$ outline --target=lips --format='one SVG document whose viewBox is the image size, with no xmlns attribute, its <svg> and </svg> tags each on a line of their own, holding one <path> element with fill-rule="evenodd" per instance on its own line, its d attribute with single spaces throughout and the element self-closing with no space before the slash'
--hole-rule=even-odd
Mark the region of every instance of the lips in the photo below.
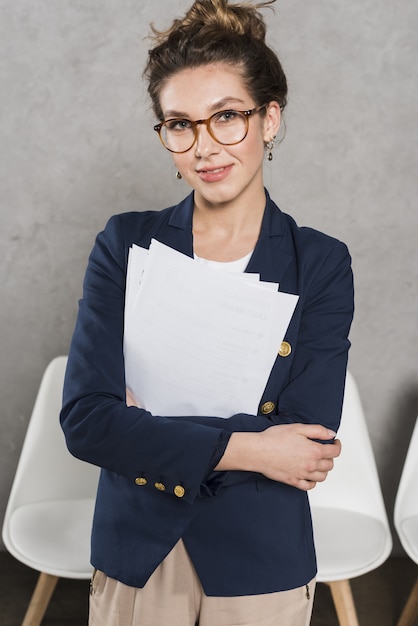
<svg viewBox="0 0 418 626">
<path fill-rule="evenodd" d="M 225 179 L 229 174 L 232 168 L 232 165 L 229 166 L 197 170 L 198 177 L 205 182 L 217 182 Z"/>
<path fill-rule="evenodd" d="M 200 170 L 200 172 L 205 173 L 210 173 L 214 174 L 224 170 L 226 168 L 222 167 L 219 167 L 221 168 L 217 168 L 208 170 Z"/>
</svg>

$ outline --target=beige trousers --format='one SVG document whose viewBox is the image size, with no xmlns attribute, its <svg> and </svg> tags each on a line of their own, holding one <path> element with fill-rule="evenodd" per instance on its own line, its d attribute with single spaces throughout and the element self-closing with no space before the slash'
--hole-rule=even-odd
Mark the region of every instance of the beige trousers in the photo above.
<svg viewBox="0 0 418 626">
<path fill-rule="evenodd" d="M 315 581 L 305 586 L 288 591 L 251 596 L 227 597 L 209 597 L 204 594 L 202 587 L 182 541 L 180 540 L 156 570 L 143 588 L 130 587 L 108 577 L 100 571 L 95 572 L 92 581 L 90 600 L 89 626 L 263 626 L 308 626 L 310 622 L 315 586 Z"/>
</svg>

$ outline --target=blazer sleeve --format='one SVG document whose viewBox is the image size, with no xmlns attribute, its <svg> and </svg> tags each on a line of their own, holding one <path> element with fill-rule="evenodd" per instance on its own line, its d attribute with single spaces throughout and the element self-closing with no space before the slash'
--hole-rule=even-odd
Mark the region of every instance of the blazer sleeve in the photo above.
<svg viewBox="0 0 418 626">
<path fill-rule="evenodd" d="M 309 270 L 306 274 L 304 290 L 300 300 L 294 326 L 288 329 L 289 343 L 296 345 L 290 366 L 288 380 L 277 399 L 279 423 L 299 422 L 308 423 L 319 423 L 337 432 L 340 423 L 350 342 L 348 338 L 354 311 L 354 292 L 351 259 L 345 244 L 331 239 L 332 245 L 326 254 L 320 259 L 314 256 L 309 263 Z"/>
</svg>

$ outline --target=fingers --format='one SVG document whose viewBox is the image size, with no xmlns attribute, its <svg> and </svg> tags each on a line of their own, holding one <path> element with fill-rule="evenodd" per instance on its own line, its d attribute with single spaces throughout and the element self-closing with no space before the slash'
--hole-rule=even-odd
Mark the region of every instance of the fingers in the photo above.
<svg viewBox="0 0 418 626">
<path fill-rule="evenodd" d="M 324 473 L 326 474 L 332 470 L 334 466 L 334 461 L 331 457 L 331 459 L 320 459 L 318 462 L 316 467 L 314 471 L 317 472 Z"/>
<path fill-rule="evenodd" d="M 337 456 L 338 456 L 341 454 L 342 446 L 341 442 L 339 439 L 335 439 L 331 447 L 333 452 L 335 453 L 334 458 Z"/>
<path fill-rule="evenodd" d="M 335 439 L 331 442 L 327 443 L 322 443 L 315 441 L 310 442 L 315 446 L 317 451 L 317 458 L 329 459 L 333 459 L 337 457 L 341 454 L 341 442 L 339 439 Z"/>
<path fill-rule="evenodd" d="M 126 389 L 126 404 L 128 407 L 131 406 L 137 406 L 137 404 L 131 392 L 127 387 Z"/>
<path fill-rule="evenodd" d="M 304 491 L 308 491 L 312 489 L 316 486 L 317 482 L 309 480 L 301 480 L 299 485 L 296 485 L 298 488 Z"/>
<path fill-rule="evenodd" d="M 326 444 L 319 443 L 320 448 L 319 455 L 321 458 L 328 459 L 333 459 L 337 457 L 341 454 L 341 440 L 335 439 L 332 443 Z"/>
<path fill-rule="evenodd" d="M 328 471 L 319 472 L 321 471 L 316 471 L 311 474 L 309 478 L 300 479 L 292 485 L 304 491 L 308 491 L 316 487 L 317 483 L 320 483 L 325 481 L 328 475 Z"/>
<path fill-rule="evenodd" d="M 312 469 L 307 475 L 300 488 L 307 490 L 314 488 L 318 482 L 322 482 L 326 480 L 328 473 L 334 468 L 334 459 L 340 455 L 341 451 L 341 444 L 340 440 L 335 440 L 332 444 L 328 445 L 318 444 L 321 445 L 323 455 L 313 464 Z"/>
<path fill-rule="evenodd" d="M 334 439 L 336 436 L 336 432 L 323 426 L 319 424 L 307 424 L 299 423 L 299 432 L 309 438 L 312 439 L 327 441 Z"/>
<path fill-rule="evenodd" d="M 334 467 L 334 459 L 340 455 L 341 451 L 341 443 L 339 440 L 335 440 L 332 444 L 325 445 L 321 444 L 316 444 L 320 447 L 315 449 L 317 453 L 310 461 L 310 466 L 308 466 L 309 473 L 307 477 L 309 480 L 313 480 L 316 482 L 324 481 L 327 475 Z"/>
<path fill-rule="evenodd" d="M 140 400 L 136 399 L 133 394 L 128 387 L 127 389 L 126 387 L 126 405 L 129 407 L 133 406 L 139 408 L 144 408 Z"/>
<path fill-rule="evenodd" d="M 341 449 L 341 443 L 339 440 L 335 440 L 332 444 L 325 445 L 311 442 L 314 447 L 315 445 L 315 452 L 303 467 L 303 477 L 296 481 L 294 486 L 306 491 L 313 489 L 318 483 L 325 481 L 329 472 L 334 468 L 334 459 L 339 456 Z"/>
</svg>

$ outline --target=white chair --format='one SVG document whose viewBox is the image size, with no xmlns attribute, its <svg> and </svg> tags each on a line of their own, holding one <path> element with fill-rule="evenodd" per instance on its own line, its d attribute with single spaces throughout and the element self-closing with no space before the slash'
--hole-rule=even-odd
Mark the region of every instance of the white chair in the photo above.
<svg viewBox="0 0 418 626">
<path fill-rule="evenodd" d="M 352 375 L 348 371 L 346 382 L 341 425 L 338 435 L 342 443 L 342 452 L 325 482 L 317 485 L 309 494 L 312 511 L 313 524 L 318 563 L 317 581 L 329 584 L 340 626 L 358 626 L 358 620 L 349 580 L 364 574 L 380 566 L 389 556 L 392 546 L 392 539 L 382 495 L 374 456 L 357 386 Z"/>
<path fill-rule="evenodd" d="M 24 442 L 7 506 L 3 527 L 3 541 L 8 551 L 17 559 L 26 565 L 40 572 L 37 584 L 23 622 L 23 626 L 38 626 L 41 622 L 59 577 L 78 579 L 87 579 L 91 576 L 92 568 L 89 562 L 90 550 L 90 533 L 99 469 L 71 457 L 66 447 L 64 436 L 59 423 L 59 414 L 61 406 L 63 382 L 67 357 L 57 357 L 47 366 L 41 382 Z"/>
<path fill-rule="evenodd" d="M 394 511 L 394 522 L 396 530 L 402 545 L 406 553 L 414 562 L 418 564 L 418 419 L 417 419 L 409 445 L 402 472 L 400 481 L 397 492 Z M 418 613 L 418 579 L 417 579 L 398 622 L 398 626 L 413 626 Z"/>
</svg>

